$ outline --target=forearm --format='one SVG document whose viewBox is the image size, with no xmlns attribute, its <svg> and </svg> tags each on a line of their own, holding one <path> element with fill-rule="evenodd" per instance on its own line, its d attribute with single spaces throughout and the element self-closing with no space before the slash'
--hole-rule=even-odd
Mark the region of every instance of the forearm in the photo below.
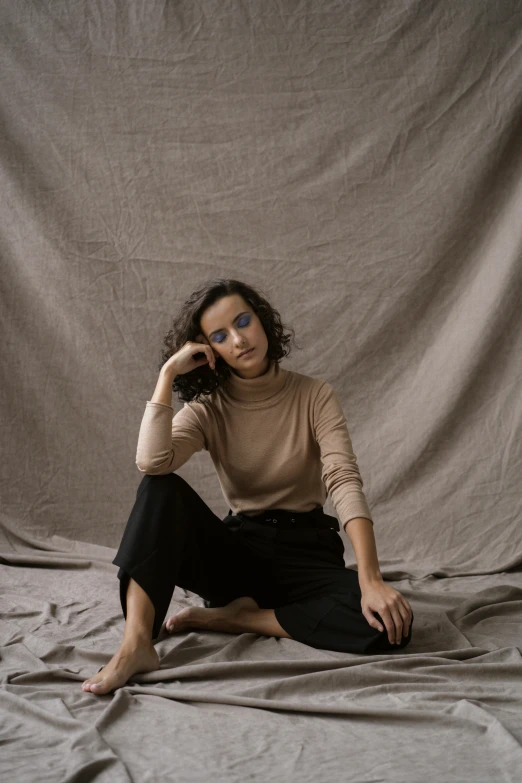
<svg viewBox="0 0 522 783">
<path fill-rule="evenodd" d="M 360 585 L 374 581 L 382 581 L 382 577 L 379 566 L 373 526 L 372 521 L 363 517 L 357 517 L 351 519 L 343 525 L 345 531 L 350 539 L 356 558 Z"/>
<path fill-rule="evenodd" d="M 176 373 L 162 369 L 159 376 L 154 393 L 146 405 L 139 432 L 136 456 L 136 465 L 141 472 L 150 473 L 165 472 L 165 467 L 170 469 L 172 462 L 172 419 L 173 415 L 172 398 L 172 383 Z"/>
<path fill-rule="evenodd" d="M 172 398 L 173 390 L 172 385 L 176 375 L 176 371 L 171 368 L 168 369 L 162 368 L 160 372 L 154 393 L 150 401 L 172 406 Z"/>
</svg>

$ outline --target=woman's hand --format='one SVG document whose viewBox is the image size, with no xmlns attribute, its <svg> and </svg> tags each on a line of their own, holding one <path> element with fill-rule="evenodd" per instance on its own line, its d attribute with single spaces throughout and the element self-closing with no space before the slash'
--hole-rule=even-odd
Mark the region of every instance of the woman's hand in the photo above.
<svg viewBox="0 0 522 783">
<path fill-rule="evenodd" d="M 400 643 L 401 635 L 405 637 L 408 635 L 413 613 L 410 605 L 406 598 L 390 585 L 381 580 L 374 580 L 360 585 L 362 596 L 361 601 L 362 613 L 372 627 L 383 630 L 381 623 L 372 613 L 377 611 L 386 627 L 390 643 Z"/>
<path fill-rule="evenodd" d="M 195 341 L 188 341 L 172 356 L 168 360 L 162 368 L 162 371 L 167 372 L 172 371 L 176 375 L 185 374 L 203 365 L 208 363 L 211 368 L 215 370 L 216 362 L 216 356 L 210 344 L 202 334 L 199 333 Z"/>
</svg>

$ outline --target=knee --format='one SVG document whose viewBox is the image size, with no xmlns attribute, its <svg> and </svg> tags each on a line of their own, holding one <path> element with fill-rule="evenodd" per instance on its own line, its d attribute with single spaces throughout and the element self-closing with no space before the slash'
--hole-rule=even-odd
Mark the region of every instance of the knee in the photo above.
<svg viewBox="0 0 522 783">
<path fill-rule="evenodd" d="M 158 483 L 163 482 L 163 483 L 172 479 L 181 479 L 180 475 L 170 472 L 172 473 L 160 474 L 151 474 L 147 473 L 143 476 L 142 481 L 144 483 Z"/>
<path fill-rule="evenodd" d="M 171 472 L 166 474 L 145 474 L 140 482 L 140 486 L 158 486 L 170 488 L 172 486 L 188 486 L 188 483 L 181 476 L 176 473 Z"/>
<path fill-rule="evenodd" d="M 169 496 L 173 494 L 179 496 L 186 493 L 191 489 L 189 484 L 182 477 L 175 473 L 169 473 L 167 474 L 145 474 L 140 483 L 137 490 L 137 497 L 148 495 L 157 496 Z"/>
</svg>

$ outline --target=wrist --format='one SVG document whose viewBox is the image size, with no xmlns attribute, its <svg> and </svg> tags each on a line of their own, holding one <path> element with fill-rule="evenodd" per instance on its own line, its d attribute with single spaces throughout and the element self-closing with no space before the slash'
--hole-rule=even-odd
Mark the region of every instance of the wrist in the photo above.
<svg viewBox="0 0 522 783">
<path fill-rule="evenodd" d="M 168 363 L 164 364 L 160 370 L 160 375 L 164 378 L 168 380 L 172 383 L 178 373 L 176 366 Z"/>
<path fill-rule="evenodd" d="M 383 577 L 380 570 L 358 570 L 358 574 L 359 582 L 361 586 L 365 585 L 369 585 L 383 582 Z"/>
</svg>

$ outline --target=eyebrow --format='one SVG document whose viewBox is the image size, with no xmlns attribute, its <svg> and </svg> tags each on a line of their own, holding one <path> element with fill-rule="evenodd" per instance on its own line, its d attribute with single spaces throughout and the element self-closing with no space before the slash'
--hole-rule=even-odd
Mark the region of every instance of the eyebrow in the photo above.
<svg viewBox="0 0 522 783">
<path fill-rule="evenodd" d="M 250 315 L 251 314 L 247 311 L 243 311 L 237 315 L 233 318 L 232 323 L 235 323 L 242 315 L 246 314 Z M 209 334 L 209 338 L 213 336 L 215 334 L 221 331 L 224 331 L 224 327 L 219 329 L 214 330 Z"/>
</svg>

